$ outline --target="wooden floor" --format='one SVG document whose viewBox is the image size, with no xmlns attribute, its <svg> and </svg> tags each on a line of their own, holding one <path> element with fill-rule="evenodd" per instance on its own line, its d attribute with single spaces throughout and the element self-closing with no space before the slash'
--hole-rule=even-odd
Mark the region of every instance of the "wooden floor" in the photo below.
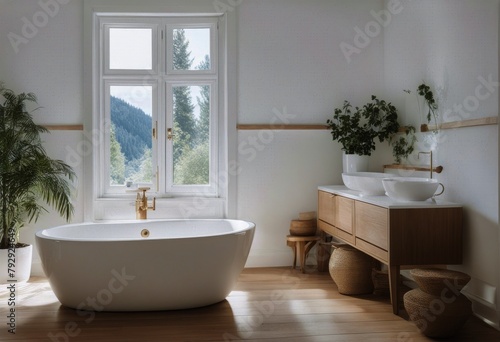
<svg viewBox="0 0 500 342">
<path fill-rule="evenodd" d="M 28 284 L 17 284 L 16 313 L 16 334 L 8 333 L 8 292 L 3 284 L 0 291 L 0 341 L 121 341 L 278 341 L 297 342 L 364 341 L 384 341 L 413 342 L 430 340 L 419 333 L 413 323 L 399 316 L 393 315 L 391 306 L 387 297 L 372 295 L 352 297 L 339 294 L 328 273 L 318 273 L 313 270 L 306 274 L 287 268 L 256 268 L 244 270 L 235 289 L 223 302 L 207 307 L 189 310 L 134 313 L 115 313 L 97 312 L 80 317 L 76 311 L 60 305 L 44 278 L 31 279 Z M 451 341 L 500 341 L 500 332 L 492 328 L 475 318 L 471 318 Z"/>
</svg>

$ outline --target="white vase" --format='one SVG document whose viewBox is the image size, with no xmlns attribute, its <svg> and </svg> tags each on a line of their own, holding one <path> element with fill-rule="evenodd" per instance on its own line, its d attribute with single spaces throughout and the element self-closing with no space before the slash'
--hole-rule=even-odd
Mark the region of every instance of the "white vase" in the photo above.
<svg viewBox="0 0 500 342">
<path fill-rule="evenodd" d="M 356 154 L 349 154 L 343 153 L 343 172 L 345 173 L 356 172 L 364 172 L 368 171 L 368 168 L 369 156 L 365 155 L 361 156 Z"/>
<path fill-rule="evenodd" d="M 17 283 L 26 282 L 30 278 L 32 259 L 32 253 L 33 245 L 28 245 L 24 247 L 17 248 L 13 251 L 8 249 L 0 249 L 0 284 L 4 284 L 11 283 L 14 279 Z M 14 274 L 14 278 L 10 276 Z M 9 256 L 9 253 L 14 254 Z"/>
</svg>

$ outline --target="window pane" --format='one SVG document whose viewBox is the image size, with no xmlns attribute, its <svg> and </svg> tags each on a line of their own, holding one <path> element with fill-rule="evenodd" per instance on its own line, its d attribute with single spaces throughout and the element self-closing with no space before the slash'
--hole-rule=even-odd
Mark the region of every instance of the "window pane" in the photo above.
<svg viewBox="0 0 500 342">
<path fill-rule="evenodd" d="M 111 120 L 110 151 L 110 185 L 123 185 L 129 182 L 136 184 L 152 183 L 153 170 L 152 159 L 152 86 L 110 86 L 110 110 Z"/>
<path fill-rule="evenodd" d="M 209 147 L 210 117 L 210 86 L 204 85 L 202 86 L 177 86 L 173 87 L 173 109 L 174 113 L 173 118 L 173 162 L 174 168 L 173 181 L 174 185 L 204 185 L 209 184 L 209 161 L 210 151 Z"/>
<path fill-rule="evenodd" d="M 210 70 L 210 28 L 198 28 L 194 29 L 173 29 L 173 70 Z"/>
<path fill-rule="evenodd" d="M 135 28 L 110 28 L 109 33 L 109 49 L 110 53 L 109 60 L 109 68 L 112 69 L 139 70 L 152 70 L 152 29 L 144 28 L 137 29 Z"/>
</svg>

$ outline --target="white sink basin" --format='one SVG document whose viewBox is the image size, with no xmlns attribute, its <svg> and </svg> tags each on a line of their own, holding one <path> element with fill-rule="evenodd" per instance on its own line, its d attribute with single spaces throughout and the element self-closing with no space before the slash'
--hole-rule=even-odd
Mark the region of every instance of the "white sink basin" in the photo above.
<svg viewBox="0 0 500 342">
<path fill-rule="evenodd" d="M 386 179 L 382 181 L 387 196 L 395 200 L 402 201 L 424 201 L 434 196 L 442 194 L 444 190 L 444 186 L 435 179 L 411 177 L 398 177 L 400 178 Z M 440 184 L 443 188 L 443 189 L 439 194 L 435 194 Z"/>
<path fill-rule="evenodd" d="M 342 173 L 342 178 L 345 186 L 352 190 L 360 191 L 362 196 L 377 196 L 385 194 L 385 190 L 382 181 L 383 179 L 388 178 L 399 177 L 392 174 L 372 172 L 353 172 L 351 173 Z"/>
</svg>

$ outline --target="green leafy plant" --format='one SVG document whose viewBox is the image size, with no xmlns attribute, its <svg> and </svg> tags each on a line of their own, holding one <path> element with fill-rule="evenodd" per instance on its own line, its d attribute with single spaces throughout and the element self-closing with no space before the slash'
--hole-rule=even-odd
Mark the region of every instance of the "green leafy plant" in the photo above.
<svg viewBox="0 0 500 342">
<path fill-rule="evenodd" d="M 417 94 L 423 98 L 425 103 L 427 107 L 427 111 L 426 116 L 427 123 L 429 123 L 433 120 L 436 127 L 438 127 L 438 105 L 435 99 L 432 91 L 428 85 L 424 82 L 417 87 Z M 411 94 L 411 90 L 404 90 L 405 93 Z M 419 112 L 421 112 L 420 102 L 417 102 L 419 107 Z"/>
<path fill-rule="evenodd" d="M 408 158 L 414 150 L 414 145 L 417 139 L 415 134 L 416 130 L 414 126 L 405 126 L 405 135 L 395 135 L 389 139 L 392 147 L 393 147 L 393 155 L 397 164 L 401 163 L 402 159 Z"/>
<path fill-rule="evenodd" d="M 427 122 L 430 123 L 432 118 L 433 118 L 436 125 L 437 127 L 437 111 L 438 107 L 436 102 L 434 98 L 433 92 L 431 91 L 429 86 L 424 83 L 418 86 L 417 91 L 418 95 L 422 96 L 427 104 L 428 110 L 426 117 L 427 118 Z"/>
<path fill-rule="evenodd" d="M 382 142 L 388 139 L 393 135 L 398 132 L 399 127 L 397 109 L 390 103 L 383 100 L 379 100 L 376 96 L 372 95 L 371 102 L 366 103 L 362 108 L 357 107 L 353 108 L 349 101 L 345 101 L 342 108 L 335 108 L 332 120 L 327 119 L 327 126 L 331 129 L 332 139 L 337 141 L 342 145 L 342 149 L 346 154 L 369 155 L 375 150 L 375 140 L 377 139 Z"/>
<path fill-rule="evenodd" d="M 69 220 L 73 214 L 74 208 L 71 199 L 72 182 L 76 177 L 72 168 L 62 161 L 51 159 L 43 148 L 40 133 L 47 133 L 47 129 L 34 123 L 32 117 L 27 108 L 27 104 L 36 104 L 36 96 L 32 93 L 26 93 L 16 94 L 0 83 L 0 95 L 4 100 L 0 107 L 0 250 L 14 246 L 23 246 L 18 242 L 19 230 L 28 222 L 36 221 L 41 213 L 46 210 L 39 202 L 50 205 L 62 216 Z"/>
</svg>

